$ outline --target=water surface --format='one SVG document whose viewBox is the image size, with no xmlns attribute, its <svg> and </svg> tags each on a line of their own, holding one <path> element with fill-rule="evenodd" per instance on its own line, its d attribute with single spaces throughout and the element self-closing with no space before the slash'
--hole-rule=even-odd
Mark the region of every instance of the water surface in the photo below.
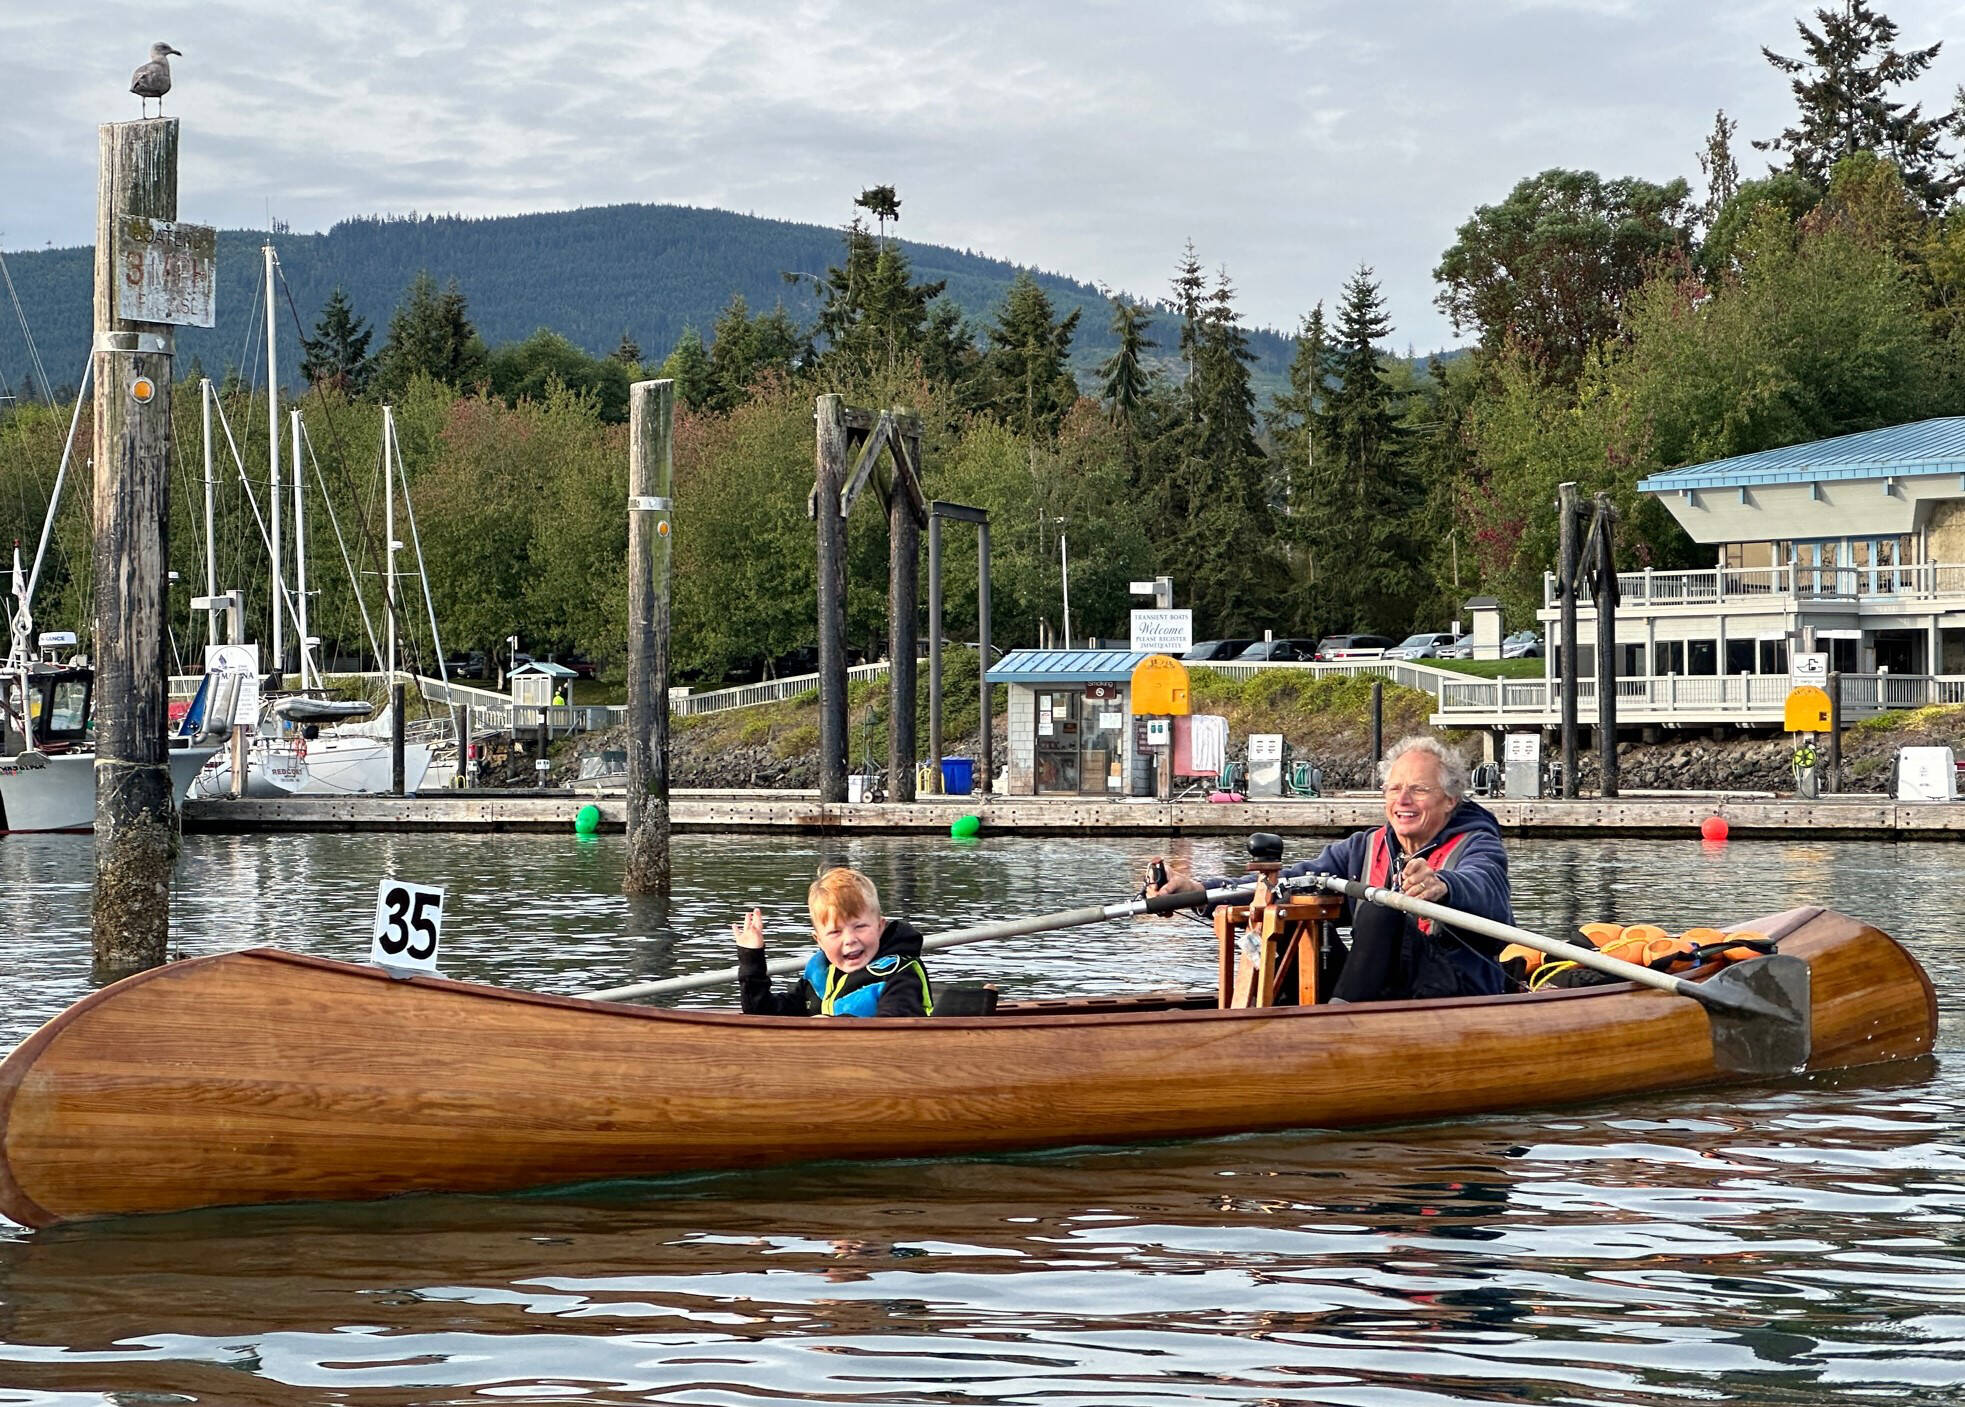
<svg viewBox="0 0 1965 1407">
<path fill-rule="evenodd" d="M 1519 917 L 1546 932 L 1606 914 L 1682 927 L 1821 902 L 1864 916 L 1907 941 L 1939 984 L 1942 1026 L 1937 1059 L 1781 1083 L 1358 1133 L 1313 1132 L 1012 1158 L 804 1168 L 481 1198 L 199 1213 L 30 1232 L 0 1228 L 0 1404 L 593 1402 L 598 1403 L 1343 1403 L 1560 1402 L 1595 1403 L 1965 1401 L 1965 1103 L 1955 846 L 1912 844 L 1514 842 Z M 365 958 L 376 882 L 385 873 L 446 885 L 445 968 L 451 975 L 562 992 L 729 964 L 728 921 L 756 901 L 783 954 L 799 951 L 803 886 L 821 863 L 859 863 L 926 930 L 1123 896 L 1154 841 L 678 838 L 676 895 L 665 908 L 619 897 L 619 837 L 288 835 L 188 838 L 173 902 L 177 941 L 191 955 L 265 942 L 337 957 Z M 87 991 L 88 838 L 9 836 L 0 844 L 0 1048 Z M 985 976 L 1016 996 L 1212 983 L 1211 941 L 1198 924 L 1157 920 L 979 945 L 935 958 L 936 977 Z M 1232 866 L 1231 841 L 1169 842 L 1203 873 Z M 723 1005 L 726 988 L 682 999 Z"/>
</svg>

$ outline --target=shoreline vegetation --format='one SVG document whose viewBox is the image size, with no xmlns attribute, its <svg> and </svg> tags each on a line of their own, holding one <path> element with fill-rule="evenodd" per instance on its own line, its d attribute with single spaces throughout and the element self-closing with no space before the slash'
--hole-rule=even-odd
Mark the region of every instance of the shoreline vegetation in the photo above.
<svg viewBox="0 0 1965 1407">
<path fill-rule="evenodd" d="M 904 406 L 921 419 L 925 491 L 990 512 L 994 635 L 1005 644 L 1053 637 L 1068 593 L 1075 636 L 1125 637 L 1133 580 L 1168 575 L 1203 638 L 1438 630 L 1476 593 L 1499 597 L 1510 629 L 1533 624 L 1556 548 L 1555 485 L 1570 479 L 1616 503 L 1619 569 L 1710 567 L 1713 549 L 1693 543 L 1638 480 L 1670 467 L 1965 411 L 1964 110 L 1928 114 L 1899 100 L 1939 49 L 1899 49 L 1896 25 L 1861 0 L 1799 22 L 1797 57 L 1768 54 L 1794 92 L 1793 126 L 1754 144 L 1771 159 L 1765 175 L 1741 174 L 1737 125 L 1720 112 L 1696 164 L 1703 187 L 1556 168 L 1528 176 L 1468 216 L 1434 271 L 1440 304 L 1471 343 L 1465 354 L 1416 364 L 1388 353 L 1396 333 L 1368 264 L 1302 316 L 1285 389 L 1263 404 L 1232 277 L 1187 244 L 1161 301 L 1110 300 L 1109 355 L 1089 374 L 1071 357 L 1088 310 L 1058 306 L 1033 277 L 1019 276 L 988 317 L 972 317 L 910 266 L 894 187 L 862 190 L 832 266 L 812 276 L 813 321 L 732 297 L 709 329 L 687 328 L 658 361 L 628 332 L 602 357 L 553 330 L 490 347 L 472 322 L 466 269 L 415 280 L 383 326 L 370 325 L 339 290 L 324 303 L 300 354 L 310 390 L 298 398 L 313 456 L 311 626 L 331 658 L 370 654 L 351 574 L 376 619 L 382 531 L 377 476 L 381 405 L 392 404 L 445 652 L 582 654 L 617 673 L 625 658 L 626 386 L 642 376 L 676 381 L 673 678 L 704 686 L 798 656 L 815 642 L 812 398 L 833 392 L 862 407 Z M 183 658 L 194 659 L 203 620 L 188 604 L 204 578 L 196 364 L 175 387 L 170 608 Z M 69 420 L 60 398 L 0 409 L 0 532 L 35 543 Z M 86 633 L 92 607 L 89 475 L 70 475 L 35 608 L 39 622 Z M 847 642 L 871 658 L 884 653 L 888 535 L 875 504 L 848 524 Z M 260 531 L 220 447 L 219 590 L 240 586 L 255 634 L 271 612 Z M 265 473 L 266 390 L 231 367 L 212 368 L 249 476 Z M 974 638 L 975 535 L 952 533 L 943 560 L 949 638 Z M 434 674 L 427 620 L 412 588 L 399 622 L 410 668 Z M 337 568 L 326 504 L 333 503 L 353 573 Z M 75 463 L 92 453 L 85 417 Z"/>
</svg>

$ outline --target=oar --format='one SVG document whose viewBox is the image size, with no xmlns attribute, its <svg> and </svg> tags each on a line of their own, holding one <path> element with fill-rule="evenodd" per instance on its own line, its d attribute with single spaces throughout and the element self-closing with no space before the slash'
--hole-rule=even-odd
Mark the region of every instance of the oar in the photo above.
<svg viewBox="0 0 1965 1407">
<path fill-rule="evenodd" d="M 1742 1073 L 1767 1074 L 1789 1073 L 1805 1066 L 1811 1050 L 1811 1004 L 1809 970 L 1805 960 L 1789 955 L 1770 955 L 1727 966 L 1711 977 L 1697 983 L 1511 925 L 1358 881 L 1327 875 L 1311 875 L 1285 881 L 1286 887 L 1323 889 L 1360 902 L 1377 903 L 1465 931 L 1531 947 L 1549 955 L 1695 1000 L 1707 1008 L 1712 1027 L 1716 1058 L 1721 1068 Z"/>
<path fill-rule="evenodd" d="M 1139 915 L 1162 914 L 1205 905 L 1248 903 L 1254 896 L 1254 886 L 1188 890 L 952 930 L 923 938 L 923 952 L 995 939 L 1027 935 Z M 586 999 L 613 1001 L 711 987 L 737 980 L 738 968 L 730 967 L 713 971 L 573 994 Z M 770 960 L 765 970 L 774 977 L 804 970 L 809 955 Z"/>
</svg>

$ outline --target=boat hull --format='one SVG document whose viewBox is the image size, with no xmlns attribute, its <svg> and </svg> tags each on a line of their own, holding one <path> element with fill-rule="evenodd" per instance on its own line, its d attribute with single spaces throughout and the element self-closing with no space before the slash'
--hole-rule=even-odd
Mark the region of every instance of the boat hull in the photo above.
<svg viewBox="0 0 1965 1407">
<path fill-rule="evenodd" d="M 171 964 L 103 989 L 56 1018 L 0 1064 L 0 1211 L 25 1224 L 216 1205 L 372 1198 L 412 1192 L 483 1192 L 800 1161 L 982 1154 L 1052 1146 L 1125 1143 L 1290 1128 L 1392 1123 L 1596 1099 L 1739 1079 L 1717 1067 L 1704 1007 L 1684 997 L 1622 985 L 1524 996 L 1305 1008 L 1137 1010 L 1076 1001 L 1007 1008 L 992 1017 L 838 1022 L 658 1010 L 478 987 L 263 949 Z M 1936 997 L 1920 967 L 1893 939 L 1844 915 L 1801 909 L 1767 922 L 1811 968 L 1814 1068 L 1837 1068 L 1928 1054 L 1936 1032 Z"/>
<path fill-rule="evenodd" d="M 4 813 L 5 831 L 92 831 L 95 817 L 95 755 L 91 750 L 44 756 L 46 767 L 19 768 L 11 759 L 0 761 L 0 812 Z M 173 745 L 169 752 L 173 797 L 181 796 L 215 750 L 215 745 Z"/>
<path fill-rule="evenodd" d="M 361 735 L 323 735 L 302 753 L 286 742 L 254 746 L 249 753 L 245 794 L 250 797 L 282 797 L 292 795 L 386 794 L 392 787 L 392 761 L 390 740 Z M 222 799 L 232 796 L 232 770 L 229 756 L 221 753 L 195 776 L 186 799 Z M 432 757 L 432 747 L 422 743 L 405 743 L 405 792 L 414 792 L 424 785 Z"/>
</svg>

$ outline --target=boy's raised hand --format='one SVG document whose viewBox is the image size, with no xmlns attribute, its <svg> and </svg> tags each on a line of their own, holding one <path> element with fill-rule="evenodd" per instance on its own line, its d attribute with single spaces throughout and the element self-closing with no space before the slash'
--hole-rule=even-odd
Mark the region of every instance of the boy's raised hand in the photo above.
<svg viewBox="0 0 1965 1407">
<path fill-rule="evenodd" d="M 741 922 L 732 925 L 733 937 L 738 946 L 745 948 L 760 949 L 765 947 L 762 912 L 760 908 L 752 908 Z"/>
</svg>

